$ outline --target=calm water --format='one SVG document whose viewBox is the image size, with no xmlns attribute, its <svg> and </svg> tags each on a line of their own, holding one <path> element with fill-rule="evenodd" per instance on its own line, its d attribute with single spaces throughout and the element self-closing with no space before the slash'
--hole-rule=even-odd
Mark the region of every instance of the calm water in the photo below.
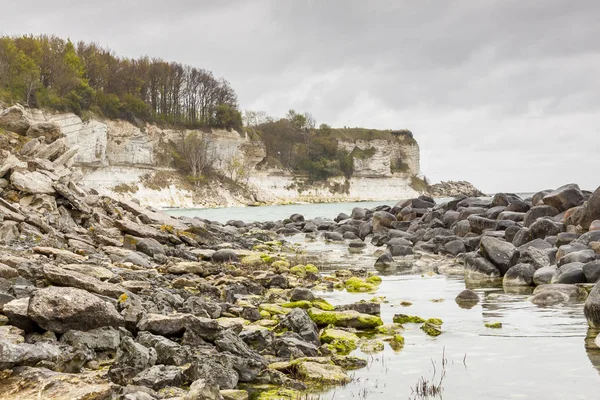
<svg viewBox="0 0 600 400">
<path fill-rule="evenodd" d="M 444 353 L 447 360 L 442 396 L 428 399 L 490 399 L 494 400 L 515 399 L 600 399 L 600 354 L 598 350 L 586 350 L 587 325 L 583 315 L 583 303 L 542 308 L 529 303 L 527 295 L 507 294 L 501 289 L 476 289 L 482 301 L 471 309 L 462 309 L 453 301 L 457 294 L 465 288 L 463 278 L 411 273 L 404 275 L 385 277 L 375 296 L 386 296 L 388 303 L 382 305 L 382 320 L 391 324 L 394 313 L 398 313 L 441 318 L 444 322 L 442 335 L 432 338 L 424 334 L 417 325 L 406 324 L 404 335 L 406 343 L 401 351 L 395 352 L 387 345 L 382 353 L 367 356 L 358 350 L 353 354 L 369 358 L 369 367 L 351 372 L 355 379 L 349 384 L 321 394 L 321 399 L 415 399 L 411 389 L 421 377 L 438 382 L 441 374 L 441 361 Z M 272 220 L 284 218 L 296 212 L 309 217 L 334 217 L 340 212 L 349 213 L 354 206 L 369 207 L 393 202 L 320 204 L 231 209 L 195 210 L 170 212 L 174 214 L 200 215 L 204 218 L 226 221 L 230 219 L 255 220 Z M 302 234 L 286 239 L 306 246 L 309 258 L 315 258 L 328 270 L 353 266 L 363 266 L 372 269 L 377 248 L 370 245 L 360 254 L 349 254 L 345 244 L 327 244 L 321 241 L 307 242 Z M 334 304 L 342 304 L 372 298 L 373 294 L 350 294 L 346 292 L 324 292 L 318 294 Z M 483 326 L 487 322 L 502 322 L 503 329 L 490 329 Z M 400 301 L 411 301 L 413 306 L 401 307 Z M 440 302 L 432 302 L 433 299 L 444 299 Z"/>
</svg>

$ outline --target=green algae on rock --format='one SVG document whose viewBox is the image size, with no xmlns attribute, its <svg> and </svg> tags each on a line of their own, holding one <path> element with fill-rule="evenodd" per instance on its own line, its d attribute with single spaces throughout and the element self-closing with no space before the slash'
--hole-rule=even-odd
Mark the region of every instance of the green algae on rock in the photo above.
<svg viewBox="0 0 600 400">
<path fill-rule="evenodd" d="M 399 334 L 395 334 L 390 341 L 390 346 L 391 346 L 393 350 L 397 351 L 403 348 L 405 343 L 404 337 L 403 336 Z"/>
<path fill-rule="evenodd" d="M 442 333 L 440 324 L 439 326 L 430 322 L 426 322 L 421 326 L 421 330 L 423 330 L 427 335 L 435 337 L 440 335 Z"/>
<path fill-rule="evenodd" d="M 502 323 L 500 322 L 496 322 L 492 323 L 485 323 L 485 327 L 493 329 L 498 329 L 502 328 Z"/>
<path fill-rule="evenodd" d="M 418 316 L 412 316 L 404 314 L 395 314 L 393 317 L 393 322 L 396 323 L 400 324 L 409 323 L 424 323 L 425 321 L 426 320 Z"/>
<path fill-rule="evenodd" d="M 384 350 L 384 343 L 378 340 L 367 340 L 363 342 L 362 342 L 360 346 L 360 350 L 365 353 L 369 354 L 370 353 L 378 353 Z"/>
<path fill-rule="evenodd" d="M 350 327 L 360 329 L 373 329 L 384 324 L 380 317 L 367 314 L 362 314 L 356 311 L 351 310 L 345 311 L 326 311 L 315 308 L 310 308 L 307 312 L 312 320 L 319 326 L 326 326 L 331 325 L 339 327 Z"/>
<path fill-rule="evenodd" d="M 400 324 L 395 323 L 393 324 L 385 324 L 381 326 L 378 326 L 375 331 L 379 334 L 391 336 L 403 331 L 404 327 Z"/>
<path fill-rule="evenodd" d="M 377 290 L 377 286 L 362 279 L 357 277 L 350 277 L 344 284 L 344 286 L 348 292 L 353 293 L 365 293 L 374 292 Z"/>
</svg>

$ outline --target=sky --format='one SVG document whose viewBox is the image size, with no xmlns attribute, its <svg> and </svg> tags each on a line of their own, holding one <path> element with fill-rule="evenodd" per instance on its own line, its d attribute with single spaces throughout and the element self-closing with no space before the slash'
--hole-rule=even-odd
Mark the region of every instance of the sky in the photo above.
<svg viewBox="0 0 600 400">
<path fill-rule="evenodd" d="M 600 2 L 593 0 L 461 0 L 447 1 L 327 0 L 169 0 L 40 1 L 22 0 L 3 3 L 0 15 L 0 34 L 53 34 L 76 41 L 94 41 L 125 57 L 151 56 L 204 68 L 230 81 L 237 93 L 241 109 L 262 110 L 273 116 L 283 116 L 288 109 L 312 113 L 320 124 L 385 129 L 411 129 L 421 148 L 421 171 L 432 183 L 444 180 L 467 180 L 485 192 L 531 192 L 577 182 L 584 189 L 593 190 L 600 185 L 600 23 Z"/>
</svg>

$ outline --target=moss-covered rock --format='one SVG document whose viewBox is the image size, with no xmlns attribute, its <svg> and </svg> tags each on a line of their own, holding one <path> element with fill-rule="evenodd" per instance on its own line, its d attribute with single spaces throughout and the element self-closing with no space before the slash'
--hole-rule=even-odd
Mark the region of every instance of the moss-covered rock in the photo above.
<svg viewBox="0 0 600 400">
<path fill-rule="evenodd" d="M 302 392 L 296 390 L 283 388 L 274 389 L 262 392 L 256 397 L 256 400 L 294 400 L 301 399 L 303 394 Z"/>
<path fill-rule="evenodd" d="M 348 292 L 357 293 L 373 292 L 377 290 L 377 286 L 362 279 L 357 277 L 351 277 L 345 282 L 344 286 Z"/>
<path fill-rule="evenodd" d="M 305 270 L 307 273 L 311 273 L 318 274 L 319 272 L 318 268 L 315 265 L 311 264 L 306 264 L 305 266 Z"/>
<path fill-rule="evenodd" d="M 418 316 L 412 316 L 404 314 L 395 314 L 393 317 L 393 322 L 396 323 L 402 324 L 409 323 L 424 323 L 425 321 L 424 319 Z"/>
<path fill-rule="evenodd" d="M 375 285 L 379 285 L 382 283 L 382 279 L 380 276 L 376 275 L 373 275 L 366 278 L 366 282 Z"/>
<path fill-rule="evenodd" d="M 281 304 L 282 307 L 287 308 L 301 308 L 306 310 L 307 309 L 313 307 L 313 306 L 312 302 L 305 300 L 299 300 L 301 301 L 297 301 L 289 302 Z"/>
<path fill-rule="evenodd" d="M 296 265 L 290 268 L 289 267 L 289 272 L 297 276 L 302 277 L 306 276 L 306 267 L 303 265 Z"/>
<path fill-rule="evenodd" d="M 338 354 L 347 354 L 354 350 L 358 348 L 359 338 L 356 334 L 342 330 L 330 328 L 324 330 L 320 337 L 322 342 L 328 344 L 328 347 L 333 351 Z"/>
<path fill-rule="evenodd" d="M 326 326 L 331 325 L 339 327 L 351 327 L 359 329 L 373 329 L 384 324 L 380 317 L 361 313 L 352 310 L 344 311 L 326 311 L 315 308 L 309 308 L 308 313 L 312 320 L 319 326 Z"/>
<path fill-rule="evenodd" d="M 361 351 L 368 354 L 371 353 L 376 353 L 380 352 L 384 350 L 384 343 L 378 340 L 366 340 L 361 343 L 360 346 Z"/>
<path fill-rule="evenodd" d="M 325 364 L 313 362 L 303 362 L 298 365 L 296 369 L 296 374 L 301 380 L 309 382 L 327 385 L 332 385 L 348 383 L 352 380 L 344 371 L 341 367 L 333 364 Z"/>
<path fill-rule="evenodd" d="M 440 325 L 433 324 L 429 322 L 425 322 L 421 327 L 421 331 L 422 330 L 428 335 L 433 337 L 438 336 L 442 333 Z"/>
<path fill-rule="evenodd" d="M 247 391 L 245 390 L 241 390 L 229 389 L 227 390 L 221 390 L 220 393 L 223 398 L 223 400 L 247 400 L 249 399 L 249 395 Z"/>
<path fill-rule="evenodd" d="M 425 322 L 435 325 L 439 325 L 440 327 L 443 323 L 443 321 L 441 319 L 437 318 L 430 318 Z"/>
<path fill-rule="evenodd" d="M 390 345 L 396 352 L 404 347 L 405 341 L 403 336 L 399 334 L 395 334 L 390 341 Z"/>
<path fill-rule="evenodd" d="M 502 323 L 500 322 L 496 322 L 492 323 L 485 323 L 485 327 L 493 329 L 498 329 L 502 328 Z"/>
<path fill-rule="evenodd" d="M 243 266 L 248 267 L 257 267 L 261 266 L 266 265 L 265 261 L 262 259 L 260 255 L 256 254 L 252 254 L 242 258 L 240 262 Z"/>
<path fill-rule="evenodd" d="M 412 302 L 404 301 L 403 300 L 400 304 L 401 306 L 406 307 L 412 306 Z"/>
<path fill-rule="evenodd" d="M 259 311 L 266 311 L 271 315 L 284 315 L 292 311 L 288 308 L 282 307 L 281 305 L 269 303 L 264 303 L 259 305 Z"/>
<path fill-rule="evenodd" d="M 322 310 L 328 311 L 332 311 L 336 308 L 324 299 L 320 298 L 317 298 L 312 301 L 313 306 Z"/>
<path fill-rule="evenodd" d="M 403 331 L 404 327 L 400 324 L 384 324 L 384 325 L 377 327 L 376 330 L 377 333 L 383 335 L 391 336 Z"/>
<path fill-rule="evenodd" d="M 353 370 L 362 368 L 367 366 L 368 364 L 367 360 L 363 358 L 358 357 L 349 355 L 332 355 L 331 360 L 334 364 L 339 366 L 346 370 Z"/>
</svg>

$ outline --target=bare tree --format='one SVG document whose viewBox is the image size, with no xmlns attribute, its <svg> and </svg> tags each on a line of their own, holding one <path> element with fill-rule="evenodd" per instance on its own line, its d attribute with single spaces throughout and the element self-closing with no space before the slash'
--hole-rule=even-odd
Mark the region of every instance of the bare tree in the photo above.
<svg viewBox="0 0 600 400">
<path fill-rule="evenodd" d="M 212 133 L 201 133 L 195 132 L 187 133 L 183 132 L 182 137 L 180 151 L 180 156 L 184 159 L 190 170 L 193 177 L 196 178 L 205 173 L 213 167 L 217 160 L 217 153 L 213 141 Z"/>
</svg>

